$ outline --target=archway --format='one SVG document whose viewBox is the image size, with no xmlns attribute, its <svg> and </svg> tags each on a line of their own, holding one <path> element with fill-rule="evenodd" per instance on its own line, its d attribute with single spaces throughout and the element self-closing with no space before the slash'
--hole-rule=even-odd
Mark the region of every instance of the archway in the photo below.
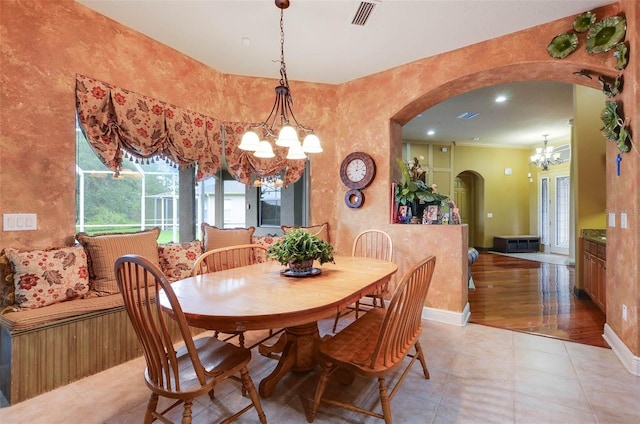
<svg viewBox="0 0 640 424">
<path fill-rule="evenodd" d="M 475 240 L 482 240 L 484 237 L 484 227 L 481 219 L 477 218 L 484 216 L 484 178 L 476 172 L 470 170 L 466 170 L 455 176 L 453 198 L 460 211 L 461 219 L 461 223 L 469 225 L 468 240 L 469 247 L 473 247 L 476 245 Z"/>
</svg>

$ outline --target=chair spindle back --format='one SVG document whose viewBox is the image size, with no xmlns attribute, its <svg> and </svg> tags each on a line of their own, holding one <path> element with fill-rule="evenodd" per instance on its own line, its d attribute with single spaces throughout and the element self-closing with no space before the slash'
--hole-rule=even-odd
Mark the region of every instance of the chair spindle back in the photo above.
<svg viewBox="0 0 640 424">
<path fill-rule="evenodd" d="M 391 366 L 403 358 L 421 333 L 422 327 L 422 311 L 434 270 L 436 262 L 435 256 L 429 256 L 420 261 L 407 271 L 398 285 L 387 309 L 378 340 L 371 359 L 370 366 L 374 369 L 376 364 L 382 363 L 386 366 Z"/>
</svg>

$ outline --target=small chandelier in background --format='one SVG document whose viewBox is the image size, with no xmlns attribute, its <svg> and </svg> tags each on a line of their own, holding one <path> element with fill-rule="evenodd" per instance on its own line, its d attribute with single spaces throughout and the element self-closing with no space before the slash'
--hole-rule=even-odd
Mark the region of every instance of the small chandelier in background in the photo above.
<svg viewBox="0 0 640 424">
<path fill-rule="evenodd" d="M 263 177 L 258 177 L 254 180 L 253 185 L 255 187 L 278 188 L 283 187 L 284 183 L 280 175 L 276 173 L 276 175 L 267 176 Z"/>
<path fill-rule="evenodd" d="M 554 153 L 553 150 L 554 150 L 553 146 L 547 146 L 548 141 L 547 140 L 548 134 L 544 134 L 544 148 L 536 148 L 536 153 L 531 156 L 531 163 L 539 167 L 544 171 L 547 171 L 549 166 L 553 165 L 557 165 L 563 163 L 559 153 Z"/>
<path fill-rule="evenodd" d="M 254 130 L 262 128 L 269 138 L 275 139 L 276 145 L 283 147 L 288 147 L 287 159 L 306 159 L 306 153 L 318 153 L 323 151 L 318 137 L 314 134 L 312 129 L 304 126 L 297 121 L 291 108 L 293 102 L 286 72 L 286 66 L 284 58 L 284 36 L 283 15 L 284 9 L 289 8 L 289 0 L 275 0 L 275 4 L 280 10 L 280 34 L 281 38 L 280 77 L 279 86 L 275 87 L 276 95 L 275 103 L 269 115 L 265 121 L 253 127 L 243 135 L 239 148 L 243 150 L 254 151 L 254 156 L 262 158 L 271 158 L 275 156 L 270 142 L 266 140 L 261 140 Z M 297 130 L 307 134 L 301 145 Z M 276 134 L 278 127 L 280 131 Z"/>
</svg>

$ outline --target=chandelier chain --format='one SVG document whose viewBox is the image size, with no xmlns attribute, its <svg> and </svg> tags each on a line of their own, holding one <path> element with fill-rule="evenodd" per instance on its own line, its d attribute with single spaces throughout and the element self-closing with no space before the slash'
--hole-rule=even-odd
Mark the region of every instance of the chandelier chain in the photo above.
<svg viewBox="0 0 640 424">
<path fill-rule="evenodd" d="M 283 20 L 284 13 L 284 9 L 280 9 L 281 16 L 280 17 L 280 45 L 281 49 L 280 62 L 281 65 L 280 70 L 280 85 L 284 86 L 289 88 L 288 80 L 286 72 L 286 65 L 284 55 L 284 18 Z"/>
</svg>

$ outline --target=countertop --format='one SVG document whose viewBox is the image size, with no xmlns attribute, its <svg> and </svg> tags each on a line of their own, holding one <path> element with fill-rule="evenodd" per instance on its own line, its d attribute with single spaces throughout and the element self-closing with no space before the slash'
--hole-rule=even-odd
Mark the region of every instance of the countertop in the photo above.
<svg viewBox="0 0 640 424">
<path fill-rule="evenodd" d="M 587 240 L 598 243 L 606 244 L 606 229 L 583 229 L 581 232 L 581 237 Z"/>
</svg>

